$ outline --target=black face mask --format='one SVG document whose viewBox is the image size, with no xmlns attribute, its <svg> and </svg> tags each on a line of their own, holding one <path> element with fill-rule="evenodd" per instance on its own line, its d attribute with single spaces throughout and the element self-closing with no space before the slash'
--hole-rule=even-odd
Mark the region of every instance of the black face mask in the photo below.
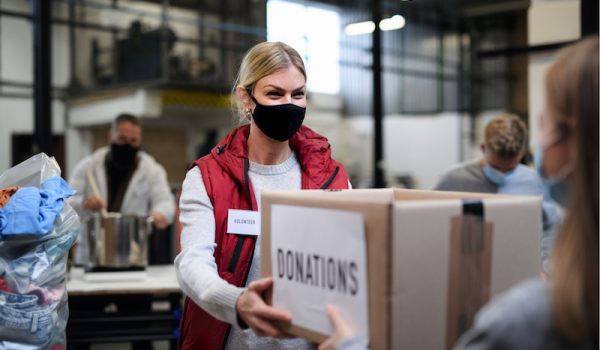
<svg viewBox="0 0 600 350">
<path fill-rule="evenodd" d="M 293 104 L 286 104 L 265 106 L 258 103 L 249 91 L 247 91 L 249 95 L 256 105 L 252 117 L 256 124 L 264 134 L 271 138 L 282 142 L 288 140 L 296 134 L 303 122 L 305 115 L 306 109 Z"/>
<path fill-rule="evenodd" d="M 111 159 L 114 164 L 121 168 L 127 168 L 131 166 L 135 163 L 136 158 L 139 148 L 134 147 L 129 144 L 118 145 L 113 142 L 111 145 Z"/>
</svg>

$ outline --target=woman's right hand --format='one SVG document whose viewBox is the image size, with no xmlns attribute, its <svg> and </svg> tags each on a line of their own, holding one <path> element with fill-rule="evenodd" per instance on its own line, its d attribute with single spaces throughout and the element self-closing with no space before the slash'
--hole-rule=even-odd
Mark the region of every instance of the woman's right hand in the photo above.
<svg viewBox="0 0 600 350">
<path fill-rule="evenodd" d="M 290 338 L 290 337 L 277 328 L 271 321 L 276 321 L 291 322 L 291 314 L 277 309 L 266 304 L 262 297 L 262 293 L 271 287 L 273 282 L 271 277 L 270 277 L 251 282 L 248 287 L 240 296 L 237 301 L 236 306 L 237 312 L 239 316 L 255 333 L 258 337 L 268 336 L 281 339 Z"/>
</svg>

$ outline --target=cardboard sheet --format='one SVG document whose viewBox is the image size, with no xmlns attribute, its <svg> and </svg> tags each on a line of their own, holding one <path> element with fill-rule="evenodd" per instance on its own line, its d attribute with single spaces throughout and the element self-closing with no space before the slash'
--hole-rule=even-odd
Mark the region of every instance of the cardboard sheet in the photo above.
<svg viewBox="0 0 600 350">
<path fill-rule="evenodd" d="M 271 253 L 273 284 L 273 307 L 292 313 L 292 324 L 329 336 L 335 332 L 325 310 L 327 304 L 336 305 L 358 335 L 364 339 L 364 345 L 368 344 L 369 331 L 368 318 L 368 295 L 365 227 L 362 214 L 357 212 L 286 205 L 271 205 Z"/>
</svg>

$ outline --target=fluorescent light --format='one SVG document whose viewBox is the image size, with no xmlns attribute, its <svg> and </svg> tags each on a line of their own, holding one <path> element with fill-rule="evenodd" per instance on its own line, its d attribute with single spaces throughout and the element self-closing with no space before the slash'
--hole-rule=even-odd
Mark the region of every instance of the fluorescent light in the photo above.
<svg viewBox="0 0 600 350">
<path fill-rule="evenodd" d="M 358 35 L 371 33 L 375 30 L 375 26 L 373 21 L 368 21 L 364 22 L 360 22 L 347 25 L 344 30 L 347 35 Z M 388 31 L 393 30 L 400 29 L 404 27 L 406 22 L 403 16 L 399 15 L 392 16 L 393 17 L 381 20 L 379 26 L 382 31 Z"/>
<path fill-rule="evenodd" d="M 379 24 L 380 28 L 382 31 L 386 31 L 400 29 L 404 27 L 406 22 L 403 16 L 399 15 L 394 15 L 393 17 L 386 19 L 381 20 Z"/>
<path fill-rule="evenodd" d="M 347 25 L 344 30 L 347 35 L 356 35 L 372 33 L 375 29 L 375 25 L 373 21 L 368 21 L 364 22 L 360 22 Z"/>
</svg>

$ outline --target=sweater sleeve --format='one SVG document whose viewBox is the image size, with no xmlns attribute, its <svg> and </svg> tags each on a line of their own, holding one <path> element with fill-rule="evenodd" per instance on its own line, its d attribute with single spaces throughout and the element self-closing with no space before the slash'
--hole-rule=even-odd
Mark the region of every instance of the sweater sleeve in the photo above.
<svg viewBox="0 0 600 350">
<path fill-rule="evenodd" d="M 350 337 L 341 342 L 336 349 L 337 350 L 370 350 L 362 344 L 362 340 L 360 338 L 356 337 Z"/>
<path fill-rule="evenodd" d="M 70 188 L 78 192 L 66 200 L 73 209 L 83 218 L 87 213 L 83 208 L 83 202 L 91 193 L 88 183 L 87 173 L 92 170 L 93 160 L 91 156 L 88 156 L 81 160 L 74 169 L 68 181 Z"/>
<path fill-rule="evenodd" d="M 215 240 L 215 228 L 214 209 L 206 191 L 199 167 L 194 167 L 187 174 L 183 184 L 180 202 L 180 221 L 183 226 L 181 234 L 181 253 L 175 258 L 175 266 L 179 284 L 186 295 L 204 310 L 217 319 L 240 327 L 237 321 L 236 304 L 238 298 L 244 290 L 228 283 L 218 275 L 217 265 L 214 258 Z"/>
<path fill-rule="evenodd" d="M 154 163 L 152 169 L 152 175 L 150 178 L 150 189 L 151 193 L 150 198 L 150 211 L 152 212 L 156 211 L 163 214 L 170 224 L 173 223 L 175 212 L 175 202 L 168 183 L 166 172 L 163 166 L 157 163 Z"/>
</svg>

